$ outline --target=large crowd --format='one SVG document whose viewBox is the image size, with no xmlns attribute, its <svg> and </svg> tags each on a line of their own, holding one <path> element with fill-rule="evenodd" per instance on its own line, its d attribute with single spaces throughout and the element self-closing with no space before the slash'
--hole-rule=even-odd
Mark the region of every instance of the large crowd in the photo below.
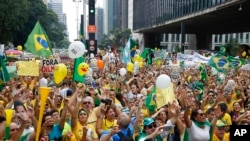
<svg viewBox="0 0 250 141">
<path fill-rule="evenodd" d="M 58 140 L 70 141 L 162 141 L 229 141 L 230 132 L 229 134 L 230 125 L 250 125 L 250 71 L 238 69 L 233 70 L 229 70 L 223 75 L 219 73 L 214 74 L 211 67 L 205 64 L 206 72 L 206 79 L 201 79 L 199 67 L 194 66 L 183 68 L 177 65 L 173 66 L 165 61 L 160 64 L 144 64 L 136 75 L 131 72 L 127 72 L 125 76 L 120 75 L 119 70 L 127 67 L 116 54 L 116 61 L 110 61 L 109 59 L 103 60 L 106 66 L 102 69 L 94 69 L 89 79 L 83 82 L 76 82 L 72 80 L 73 64 L 68 64 L 69 73 L 60 84 L 53 84 L 53 75 L 40 73 L 40 76 L 19 76 L 6 83 L 0 93 L 0 140 L 23 141 L 32 141 L 36 140 L 37 130 L 37 123 L 39 116 L 41 94 L 39 90 L 41 79 L 46 79 L 50 91 L 45 104 L 40 133 L 38 133 L 40 141 L 60 141 Z M 145 101 L 154 88 L 157 77 L 163 74 L 169 75 L 173 84 L 175 99 L 165 104 L 164 106 L 149 110 L 146 105 Z M 12 109 L 15 111 L 11 118 L 9 130 L 6 125 L 7 120 L 5 114 L 6 109 Z M 6 139 L 6 130 L 9 131 L 9 139 Z M 176 72 L 176 66 L 178 69 L 177 73 L 172 74 L 173 70 Z M 157 106 L 157 97 L 154 100 Z M 202 85 L 202 89 L 198 86 Z"/>
</svg>

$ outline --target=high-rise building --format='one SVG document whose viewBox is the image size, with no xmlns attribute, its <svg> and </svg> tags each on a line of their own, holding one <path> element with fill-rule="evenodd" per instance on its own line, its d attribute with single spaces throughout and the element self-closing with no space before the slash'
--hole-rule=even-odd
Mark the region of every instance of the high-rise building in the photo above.
<svg viewBox="0 0 250 141">
<path fill-rule="evenodd" d="M 128 28 L 128 0 L 104 0 L 104 33 L 107 34 L 112 30 L 115 29 L 121 29 Z"/>
<path fill-rule="evenodd" d="M 59 20 L 59 22 L 64 23 L 66 25 L 63 14 L 63 5 L 62 0 L 48 0 L 48 8 L 53 10 L 57 15 Z"/>
<path fill-rule="evenodd" d="M 104 27 L 103 24 L 104 24 L 103 20 L 103 16 L 104 12 L 103 13 L 103 8 L 98 8 L 100 7 L 96 8 L 96 22 L 97 30 L 96 37 L 97 41 L 100 41 L 102 39 L 104 30 L 103 27 Z"/>
</svg>

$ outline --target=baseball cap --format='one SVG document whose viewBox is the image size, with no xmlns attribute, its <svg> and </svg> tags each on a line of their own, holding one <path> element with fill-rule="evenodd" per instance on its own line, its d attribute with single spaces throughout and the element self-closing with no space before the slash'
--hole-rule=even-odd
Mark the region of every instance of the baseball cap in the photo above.
<svg viewBox="0 0 250 141">
<path fill-rule="evenodd" d="M 216 125 L 218 127 L 223 127 L 227 125 L 221 120 L 217 120 Z"/>
<path fill-rule="evenodd" d="M 150 118 L 145 118 L 143 124 L 145 126 L 147 126 L 155 122 L 154 119 Z"/>
</svg>

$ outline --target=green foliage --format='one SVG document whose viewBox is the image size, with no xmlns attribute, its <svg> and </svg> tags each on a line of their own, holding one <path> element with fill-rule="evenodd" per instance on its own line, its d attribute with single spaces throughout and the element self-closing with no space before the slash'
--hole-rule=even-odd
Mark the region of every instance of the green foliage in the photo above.
<svg viewBox="0 0 250 141">
<path fill-rule="evenodd" d="M 180 52 L 181 50 L 181 48 L 177 45 L 174 49 L 175 52 Z"/>
<path fill-rule="evenodd" d="M 28 36 L 34 27 L 35 23 L 39 20 L 41 24 L 45 30 L 51 42 L 54 42 L 56 47 L 59 48 L 67 46 L 69 42 L 67 38 L 65 38 L 66 34 L 65 35 L 66 26 L 59 22 L 57 15 L 51 10 L 47 9 L 46 5 L 44 4 L 42 0 L 5 0 L 0 2 L 0 42 L 2 43 L 13 42 L 14 46 L 20 45 L 24 45 L 26 41 Z"/>
<path fill-rule="evenodd" d="M 226 55 L 235 56 L 237 56 L 238 51 L 239 47 L 238 40 L 236 39 L 230 39 L 229 43 L 228 43 L 224 45 L 226 49 Z"/>
<path fill-rule="evenodd" d="M 0 5 L 0 42 L 5 43 L 13 40 L 12 33 L 21 31 L 21 29 L 26 25 L 24 25 L 28 20 L 28 8 L 30 4 L 29 4 L 28 0 L 1 0 Z"/>
<path fill-rule="evenodd" d="M 124 47 L 127 41 L 131 35 L 131 30 L 129 29 L 113 29 L 115 30 L 111 30 L 108 35 L 106 35 L 104 34 L 102 39 L 99 44 L 99 48 L 103 49 L 109 47 L 107 46 L 111 46 L 111 47 L 115 45 L 119 48 Z"/>
</svg>

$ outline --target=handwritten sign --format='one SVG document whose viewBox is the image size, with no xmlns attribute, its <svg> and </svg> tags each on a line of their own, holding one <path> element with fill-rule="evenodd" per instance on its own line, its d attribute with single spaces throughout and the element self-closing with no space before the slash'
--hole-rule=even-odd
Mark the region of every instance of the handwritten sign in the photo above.
<svg viewBox="0 0 250 141">
<path fill-rule="evenodd" d="M 31 61 L 19 61 L 17 64 L 17 74 L 20 76 L 39 76 L 39 63 L 37 61 L 33 61 L 33 60 Z"/>
<path fill-rule="evenodd" d="M 158 109 L 162 107 L 163 106 L 164 106 L 170 102 L 171 102 L 176 99 L 175 96 L 174 92 L 173 83 L 171 83 L 168 88 L 164 89 L 161 89 L 157 88 L 156 91 L 156 105 Z"/>
<path fill-rule="evenodd" d="M 43 73 L 52 73 L 54 71 L 55 65 L 59 64 L 59 59 L 53 58 L 49 59 L 46 59 L 42 60 L 41 65 L 42 65 L 41 70 Z"/>
</svg>

